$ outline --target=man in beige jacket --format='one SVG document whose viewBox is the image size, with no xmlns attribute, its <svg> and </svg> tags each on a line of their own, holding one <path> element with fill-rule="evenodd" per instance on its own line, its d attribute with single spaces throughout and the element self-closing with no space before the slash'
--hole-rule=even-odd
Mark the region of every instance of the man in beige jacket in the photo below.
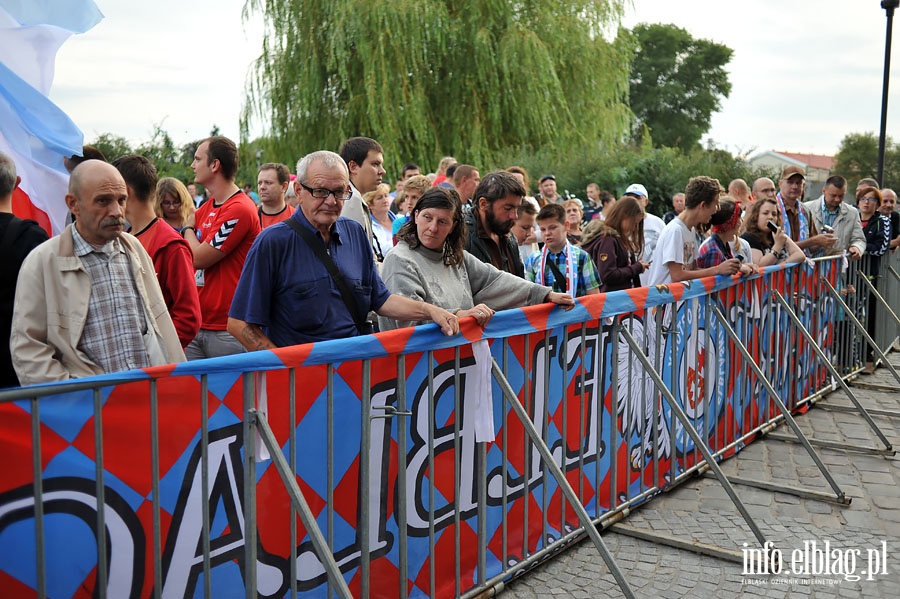
<svg viewBox="0 0 900 599">
<path fill-rule="evenodd" d="M 184 361 L 185 357 L 157 281 L 151 259 L 138 241 L 123 231 L 127 188 L 119 172 L 108 163 L 90 159 L 76 167 L 71 176 L 65 202 L 77 220 L 57 236 L 35 248 L 23 263 L 17 284 L 10 345 L 14 368 L 22 385 L 41 383 Z"/>
</svg>

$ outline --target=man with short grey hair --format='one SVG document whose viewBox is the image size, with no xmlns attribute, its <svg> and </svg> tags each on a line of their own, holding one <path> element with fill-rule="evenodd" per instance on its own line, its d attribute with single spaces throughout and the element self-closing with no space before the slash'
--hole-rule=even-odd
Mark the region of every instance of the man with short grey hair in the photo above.
<svg viewBox="0 0 900 599">
<path fill-rule="evenodd" d="M 342 206 L 352 195 L 347 165 L 342 156 L 329 151 L 318 151 L 303 157 L 298 163 L 295 190 L 300 202 L 298 209 L 291 218 L 267 228 L 260 234 L 249 253 L 229 313 L 228 330 L 250 351 L 349 337 L 367 333 L 366 315 L 373 310 L 380 315 L 397 320 L 433 320 L 448 336 L 458 333 L 458 320 L 453 314 L 430 304 L 391 294 L 381 280 L 371 256 L 371 246 L 362 228 L 341 214 Z"/>
</svg>

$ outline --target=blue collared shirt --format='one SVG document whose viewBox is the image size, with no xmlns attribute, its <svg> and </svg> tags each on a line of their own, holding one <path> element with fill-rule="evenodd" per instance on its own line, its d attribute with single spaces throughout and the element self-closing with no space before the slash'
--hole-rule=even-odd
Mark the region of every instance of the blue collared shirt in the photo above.
<svg viewBox="0 0 900 599">
<path fill-rule="evenodd" d="M 359 335 L 357 326 L 341 297 L 340 292 L 327 270 L 303 238 L 284 221 L 262 231 L 248 253 L 229 313 L 231 317 L 263 327 L 270 340 L 280 347 Z M 363 228 L 353 220 L 341 216 L 332 227 L 327 250 L 352 290 L 361 315 L 380 308 L 391 294 L 377 273 L 370 245 Z M 292 217 L 304 227 L 314 232 L 318 242 L 323 239 L 298 208 Z"/>
</svg>

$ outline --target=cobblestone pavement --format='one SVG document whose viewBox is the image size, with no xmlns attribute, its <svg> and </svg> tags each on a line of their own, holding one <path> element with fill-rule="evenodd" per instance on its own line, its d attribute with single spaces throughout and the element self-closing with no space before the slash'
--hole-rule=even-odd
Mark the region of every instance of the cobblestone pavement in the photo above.
<svg viewBox="0 0 900 599">
<path fill-rule="evenodd" d="M 615 532 L 615 526 L 603 532 L 603 538 L 637 597 L 724 597 L 747 596 L 782 597 L 900 597 L 900 457 L 817 448 L 820 457 L 844 492 L 853 500 L 848 506 L 735 484 L 735 489 L 763 533 L 785 556 L 782 574 L 744 576 L 742 564 L 634 538 Z M 758 546 L 755 537 L 717 480 L 707 476 L 689 480 L 672 491 L 645 504 L 625 519 L 622 524 L 662 535 L 714 545 L 738 553 L 746 542 L 750 548 Z M 551 597 L 591 598 L 623 595 L 591 541 L 584 541 L 506 585 L 500 599 L 525 599 Z M 830 487 L 802 445 L 768 438 L 754 442 L 734 458 L 721 464 L 725 474 L 829 493 Z M 853 582 L 840 575 L 791 576 L 790 553 L 796 549 L 803 550 L 805 540 L 815 540 L 820 548 L 827 539 L 832 549 L 849 558 L 851 549 L 861 549 L 854 571 L 867 570 L 867 549 L 878 550 L 886 541 L 887 573 Z M 860 414 L 827 409 L 831 406 L 851 406 L 849 398 L 840 389 L 796 421 L 808 437 L 868 447 L 883 447 Z M 885 367 L 870 376 L 862 376 L 853 382 L 854 393 L 866 409 L 881 409 L 900 414 L 900 385 Z M 872 415 L 874 421 L 896 449 L 900 444 L 900 416 Z M 900 370 L 900 357 L 891 353 L 891 362 Z M 776 433 L 793 435 L 787 426 L 780 426 Z"/>
</svg>

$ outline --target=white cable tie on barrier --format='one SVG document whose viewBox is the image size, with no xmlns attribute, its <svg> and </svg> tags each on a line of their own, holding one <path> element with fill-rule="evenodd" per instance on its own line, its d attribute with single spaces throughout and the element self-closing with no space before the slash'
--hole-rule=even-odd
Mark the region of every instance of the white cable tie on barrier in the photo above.
<svg viewBox="0 0 900 599">
<path fill-rule="evenodd" d="M 497 433 L 494 429 L 494 425 L 491 374 L 492 364 L 492 357 L 489 345 L 486 340 L 479 340 L 472 345 L 475 362 L 475 379 L 473 387 L 476 391 L 474 405 L 474 432 L 476 441 L 488 443 L 494 441 Z"/>
<path fill-rule="evenodd" d="M 266 372 L 263 371 L 254 373 L 254 378 L 257 410 L 264 418 L 267 414 L 267 401 L 266 378 Z M 255 439 L 256 453 L 256 463 L 270 460 L 271 456 L 261 437 L 258 429 L 253 427 Z"/>
</svg>

